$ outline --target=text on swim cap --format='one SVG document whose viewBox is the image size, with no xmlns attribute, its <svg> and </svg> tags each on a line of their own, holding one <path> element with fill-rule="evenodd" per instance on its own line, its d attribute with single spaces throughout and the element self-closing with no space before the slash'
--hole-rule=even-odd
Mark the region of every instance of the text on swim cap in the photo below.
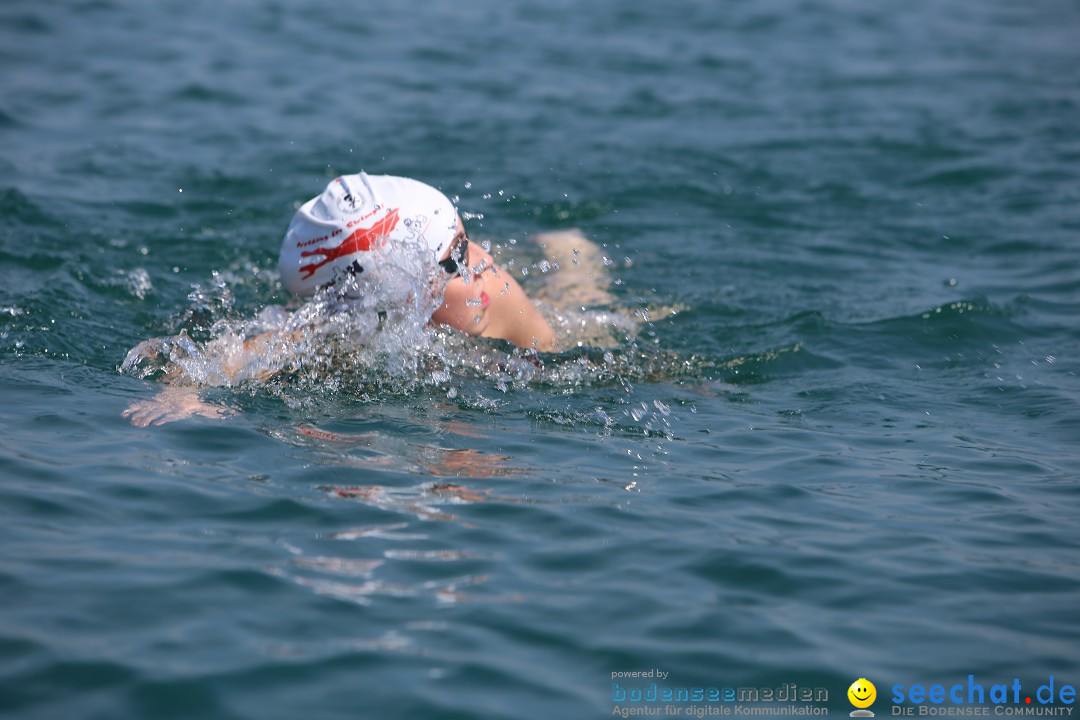
<svg viewBox="0 0 1080 720">
<path fill-rule="evenodd" d="M 321 255 L 321 259 L 315 262 L 304 265 L 299 268 L 304 278 L 310 278 L 320 268 L 340 258 L 359 252 L 370 250 L 381 245 L 382 240 L 395 229 L 399 221 L 399 209 L 395 208 L 369 228 L 361 228 L 356 230 L 338 245 L 332 248 L 316 248 L 301 252 L 301 257 L 311 257 Z"/>
</svg>

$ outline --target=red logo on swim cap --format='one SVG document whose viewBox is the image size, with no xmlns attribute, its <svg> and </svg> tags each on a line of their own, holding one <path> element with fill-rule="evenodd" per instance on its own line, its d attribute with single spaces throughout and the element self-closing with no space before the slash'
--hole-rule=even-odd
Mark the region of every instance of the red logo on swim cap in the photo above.
<svg viewBox="0 0 1080 720">
<path fill-rule="evenodd" d="M 321 255 L 322 259 L 314 263 L 304 265 L 299 268 L 305 279 L 310 277 L 320 268 L 342 257 L 363 251 L 368 251 L 380 245 L 379 239 L 389 235 L 396 227 L 399 221 L 399 209 L 395 208 L 369 228 L 362 228 L 355 231 L 337 246 L 332 248 L 317 248 L 301 252 L 301 257 L 307 257 Z"/>
</svg>

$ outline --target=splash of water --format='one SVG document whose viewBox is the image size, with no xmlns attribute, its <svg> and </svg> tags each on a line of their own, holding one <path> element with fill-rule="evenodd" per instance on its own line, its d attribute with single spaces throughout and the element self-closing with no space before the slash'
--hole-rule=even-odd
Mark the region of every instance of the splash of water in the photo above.
<svg viewBox="0 0 1080 720">
<path fill-rule="evenodd" d="M 429 320 L 444 291 L 424 270 L 419 255 L 352 274 L 341 274 L 335 283 L 305 303 L 288 307 L 270 306 L 247 318 L 237 311 L 234 290 L 243 296 L 242 288 L 216 272 L 211 288 L 198 287 L 188 296 L 191 304 L 180 316 L 177 334 L 144 342 L 130 352 L 120 369 L 135 376 L 200 387 L 225 387 L 276 398 L 297 412 L 317 416 L 344 402 L 376 403 L 418 395 L 440 397 L 462 408 L 484 412 L 519 412 L 542 421 L 595 429 L 602 434 L 646 439 L 634 452 L 635 476 L 646 471 L 648 458 L 663 456 L 663 443 L 674 435 L 676 416 L 668 405 L 673 399 L 644 401 L 635 390 L 636 383 L 698 378 L 708 363 L 665 350 L 656 335 L 654 322 L 676 314 L 678 307 L 626 310 L 608 290 L 602 257 L 579 233 L 556 237 L 547 235 L 549 260 L 532 264 L 547 281 L 539 286 L 537 303 L 553 327 L 564 351 L 540 355 L 502 340 L 477 338 L 446 328 L 432 326 Z M 588 264 L 593 285 L 577 286 L 582 271 L 573 260 Z M 556 257 L 555 239 L 563 242 L 563 256 Z"/>
</svg>

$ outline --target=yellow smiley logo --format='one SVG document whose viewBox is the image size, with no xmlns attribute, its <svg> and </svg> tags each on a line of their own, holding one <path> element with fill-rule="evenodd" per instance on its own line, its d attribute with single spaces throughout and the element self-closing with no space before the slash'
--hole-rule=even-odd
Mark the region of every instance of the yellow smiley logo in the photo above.
<svg viewBox="0 0 1080 720">
<path fill-rule="evenodd" d="M 876 698 L 876 688 L 872 683 L 864 678 L 861 678 L 852 683 L 848 690 L 848 697 L 853 706 L 857 708 L 866 708 L 872 705 Z"/>
</svg>

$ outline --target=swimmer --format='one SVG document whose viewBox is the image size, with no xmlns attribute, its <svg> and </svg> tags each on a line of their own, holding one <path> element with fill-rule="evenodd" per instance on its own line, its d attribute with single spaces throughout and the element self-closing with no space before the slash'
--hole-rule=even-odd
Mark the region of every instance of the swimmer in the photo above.
<svg viewBox="0 0 1080 720">
<path fill-rule="evenodd" d="M 285 287 L 301 299 L 335 292 L 350 305 L 377 318 L 380 329 L 387 317 L 409 310 L 421 312 L 434 325 L 449 327 L 473 336 L 505 340 L 530 351 L 551 352 L 561 347 L 548 321 L 510 273 L 496 263 L 491 254 L 468 238 L 461 216 L 445 194 L 419 181 L 401 177 L 360 174 L 336 177 L 321 194 L 304 203 L 295 213 L 282 242 L 278 266 Z M 161 424 L 196 415 L 215 418 L 231 415 L 231 410 L 202 401 L 181 368 L 174 363 L 165 366 L 164 379 L 171 384 L 153 400 L 133 403 L 124 413 L 135 425 Z M 277 372 L 258 362 L 303 335 L 303 328 L 264 332 L 222 352 L 219 385 L 249 379 L 263 380 Z M 132 369 L 160 354 L 169 341 L 144 341 L 129 353 L 123 368 Z M 569 244 L 585 239 L 577 233 L 559 233 L 548 236 L 554 252 L 570 257 Z M 174 346 L 192 342 L 184 334 L 172 340 Z"/>
<path fill-rule="evenodd" d="M 498 267 L 489 253 L 468 239 L 462 219 L 449 199 L 438 190 L 413 179 L 362 174 L 336 177 L 321 194 L 305 203 L 297 211 L 284 237 L 278 267 L 285 285 L 295 296 L 310 297 L 321 289 L 352 278 L 363 280 L 364 272 L 379 272 L 380 266 L 392 263 L 410 247 L 425 256 L 415 269 L 432 290 L 437 303 L 430 321 L 476 336 L 505 339 L 520 347 L 551 351 L 559 347 L 552 329 L 512 276 Z M 386 287 L 375 289 L 385 296 L 392 294 Z"/>
</svg>

